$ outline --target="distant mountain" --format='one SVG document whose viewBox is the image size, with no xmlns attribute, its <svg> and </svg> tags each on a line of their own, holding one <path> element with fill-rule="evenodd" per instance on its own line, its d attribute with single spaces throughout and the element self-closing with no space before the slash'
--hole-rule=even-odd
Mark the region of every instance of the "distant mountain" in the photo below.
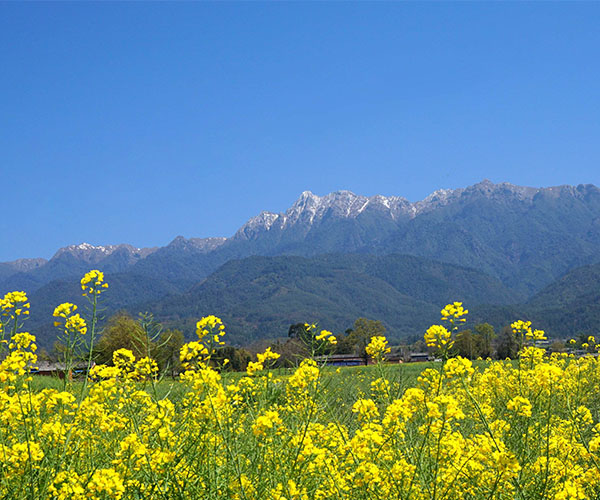
<svg viewBox="0 0 600 500">
<path fill-rule="evenodd" d="M 128 245 L 93 246 L 88 244 L 74 245 L 59 250 L 52 259 L 31 269 L 16 270 L 7 263 L 0 265 L 0 291 L 19 288 L 30 292 L 53 280 L 77 275 L 93 265 L 109 272 L 122 272 L 132 268 L 136 274 L 163 277 L 182 290 L 208 275 L 229 260 L 254 255 L 288 255 L 311 256 L 329 253 L 408 254 L 479 269 L 503 281 L 505 285 L 522 294 L 532 295 L 571 269 L 600 261 L 600 189 L 591 185 L 533 188 L 483 182 L 464 189 L 439 190 L 421 201 L 412 203 L 402 197 L 360 196 L 345 190 L 320 197 L 307 191 L 284 213 L 263 212 L 246 223 L 230 238 L 185 239 L 179 236 L 164 248 L 137 249 Z"/>
<path fill-rule="evenodd" d="M 55 307 L 64 302 L 70 302 L 75 304 L 89 317 L 89 303 L 86 298 L 82 296 L 79 277 L 66 280 L 55 280 L 39 288 L 29 296 L 31 305 L 30 316 L 27 320 L 27 328 L 36 335 L 39 344 L 46 347 L 52 347 L 55 339 L 57 330 L 53 326 L 54 319 L 52 315 Z M 164 297 L 169 294 L 175 294 L 179 291 L 172 284 L 159 278 L 151 278 L 130 273 L 117 273 L 106 275 L 106 280 L 109 284 L 109 288 L 100 297 L 99 317 L 104 319 L 118 311 L 131 308 L 135 315 L 139 312 L 146 312 L 143 308 L 131 307 L 142 301 L 153 301 Z"/>
<path fill-rule="evenodd" d="M 600 263 L 578 267 L 570 271 L 540 291 L 527 301 L 513 304 L 476 306 L 472 308 L 471 319 L 476 322 L 486 321 L 498 327 L 504 326 L 517 319 L 531 320 L 535 328 L 544 329 L 551 337 L 574 337 L 580 334 L 597 336 L 600 329 Z"/>
<path fill-rule="evenodd" d="M 255 340 L 285 336 L 291 322 L 316 321 L 324 328 L 340 332 L 351 326 L 358 316 L 382 319 L 392 340 L 420 337 L 426 327 L 439 320 L 439 310 L 444 304 L 457 300 L 464 302 L 470 311 L 468 327 L 480 322 L 489 322 L 498 329 L 518 319 L 531 320 L 536 328 L 544 329 L 552 337 L 571 337 L 581 333 L 596 335 L 600 324 L 600 264 L 576 268 L 525 302 L 494 278 L 472 269 L 405 255 L 376 256 L 360 254 L 339 254 L 306 258 L 294 256 L 256 257 L 231 260 L 202 282 L 182 293 L 168 281 L 127 273 L 108 274 L 109 289 L 102 295 L 103 315 L 108 316 L 121 309 L 127 309 L 134 315 L 149 310 L 168 326 L 182 328 L 192 337 L 196 319 L 207 314 L 219 314 L 226 323 L 230 341 L 243 345 Z M 51 346 L 55 335 L 51 315 L 55 306 L 64 301 L 74 302 L 85 309 L 88 303 L 81 295 L 78 279 L 67 281 L 55 281 L 37 290 L 30 298 L 33 305 L 27 327 L 35 332 L 41 345 Z"/>
<path fill-rule="evenodd" d="M 100 246 L 95 246 L 87 243 L 83 243 L 78 245 L 72 245 L 59 249 L 56 253 L 53 258 L 58 259 L 62 256 L 67 255 L 92 265 L 102 262 L 107 264 L 107 260 L 116 256 L 116 255 L 127 256 L 130 262 L 147 256 L 154 252 L 157 248 L 145 248 L 139 249 L 127 244 Z"/>
<path fill-rule="evenodd" d="M 0 281 L 5 279 L 18 273 L 25 273 L 31 271 L 44 265 L 47 263 L 47 259 L 37 258 L 32 259 L 20 259 L 10 262 L 0 263 Z"/>
<path fill-rule="evenodd" d="M 86 243 L 72 245 L 59 249 L 51 259 L 47 261 L 43 259 L 29 259 L 33 261 L 11 273 L 7 273 L 3 280 L 0 275 L 0 291 L 22 290 L 32 293 L 44 285 L 56 280 L 78 277 L 93 268 L 98 268 L 108 273 L 120 272 L 131 267 L 138 261 L 147 257 L 157 250 L 154 248 L 136 248 L 127 244 L 100 246 L 96 246 Z"/>
<path fill-rule="evenodd" d="M 314 255 L 329 252 L 402 253 L 425 257 L 480 269 L 504 281 L 507 286 L 530 295 L 548 284 L 571 268 L 600 260 L 600 189 L 591 185 L 530 188 L 484 181 L 465 189 L 437 191 L 421 202 L 411 203 L 402 198 L 377 196 L 368 198 L 344 191 L 320 197 L 306 191 L 289 210 L 280 214 L 265 212 L 252 219 L 236 233 L 227 245 L 252 248 L 251 252 L 269 255 L 283 254 Z"/>
<path fill-rule="evenodd" d="M 461 268 L 454 277 L 465 274 L 464 268 L 474 269 L 492 279 L 479 287 L 479 297 L 496 297 L 498 280 L 503 286 L 504 299 L 481 301 L 503 305 L 489 308 L 487 312 L 500 320 L 513 313 L 508 304 L 523 304 L 522 314 L 538 314 L 543 308 L 536 294 L 570 271 L 600 262 L 600 189 L 592 185 L 533 188 L 484 181 L 464 189 L 438 190 L 423 200 L 414 203 L 397 196 L 360 196 L 344 190 L 319 197 L 307 191 L 287 210 L 281 213 L 264 212 L 246 222 L 231 238 L 176 238 L 163 248 L 138 249 L 126 244 L 102 246 L 72 245 L 59 250 L 50 260 L 32 259 L 0 264 L 0 293 L 12 290 L 24 290 L 31 294 L 44 291 L 47 301 L 52 294 L 46 291 L 61 289 L 56 283 L 74 283 L 90 268 L 98 268 L 110 275 L 119 275 L 125 289 L 135 290 L 138 303 L 148 303 L 208 286 L 213 278 L 222 274 L 228 262 L 254 256 L 288 256 L 313 257 L 332 254 L 347 266 L 352 260 L 351 276 L 380 280 L 400 293 L 428 304 L 437 303 L 431 286 L 422 287 L 429 296 L 421 294 L 419 276 L 430 271 L 415 264 L 411 275 L 401 262 L 388 266 L 382 275 L 368 258 L 359 265 L 356 256 L 343 259 L 338 254 L 386 257 L 395 254 L 409 255 L 451 265 L 450 269 Z M 403 288 L 389 278 L 395 271 L 407 282 Z M 558 307 L 566 306 L 569 292 L 565 291 Z M 114 298 L 130 305 L 127 296 Z M 336 301 L 335 297 L 322 295 L 324 299 Z M 464 288 L 469 282 L 458 279 Z M 321 292 L 336 293 L 325 287 Z M 138 288 L 135 280 L 145 284 Z M 326 265 L 336 265 L 330 259 Z"/>
<path fill-rule="evenodd" d="M 223 238 L 207 238 L 203 239 L 197 238 L 186 239 L 179 236 L 166 246 L 159 249 L 152 254 L 136 263 L 131 269 L 133 273 L 150 277 L 159 277 L 168 281 L 182 291 L 207 276 L 228 259 L 226 255 L 219 251 L 227 240 Z"/>
</svg>

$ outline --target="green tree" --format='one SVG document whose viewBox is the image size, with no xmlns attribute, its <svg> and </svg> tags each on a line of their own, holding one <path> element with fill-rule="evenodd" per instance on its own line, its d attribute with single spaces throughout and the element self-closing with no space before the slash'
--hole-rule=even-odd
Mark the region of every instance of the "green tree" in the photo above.
<svg viewBox="0 0 600 500">
<path fill-rule="evenodd" d="M 316 324 L 308 325 L 304 323 L 297 323 L 291 325 L 288 331 L 288 336 L 291 342 L 296 342 L 302 346 L 304 353 L 302 354 L 302 358 L 315 356 L 316 355 L 330 354 L 336 350 L 336 345 L 328 343 L 324 338 L 319 339 L 317 338 L 322 331 L 318 328 Z"/>
<path fill-rule="evenodd" d="M 302 343 L 306 345 L 310 344 L 312 340 L 312 334 L 308 328 L 307 328 L 305 323 L 298 323 L 290 325 L 288 332 L 288 337 L 292 339 L 297 339 Z"/>
<path fill-rule="evenodd" d="M 488 323 L 480 323 L 475 326 L 474 329 L 476 333 L 479 337 L 479 351 L 478 356 L 481 356 L 483 358 L 491 357 L 493 352 L 492 343 L 496 336 L 493 326 Z"/>
<path fill-rule="evenodd" d="M 184 342 L 184 336 L 182 332 L 176 329 L 177 330 L 166 330 L 161 332 L 158 344 L 155 349 L 155 357 L 160 370 L 164 373 L 170 373 L 171 377 L 173 377 L 181 370 L 180 353 L 180 349 Z"/>
<path fill-rule="evenodd" d="M 473 334 L 471 330 L 464 330 L 457 333 L 455 341 L 452 350 L 452 355 L 458 355 L 470 359 L 476 358 L 479 354 L 479 344 L 477 336 Z"/>
<path fill-rule="evenodd" d="M 344 344 L 350 348 L 354 354 L 363 358 L 366 365 L 368 362 L 368 356 L 365 349 L 373 336 L 384 336 L 386 329 L 382 322 L 378 320 L 372 320 L 361 317 L 356 320 L 351 331 L 344 340 Z"/>
<path fill-rule="evenodd" d="M 506 326 L 501 330 L 498 341 L 499 340 L 497 348 L 497 358 L 500 359 L 510 358 L 513 359 L 517 356 L 519 346 L 511 327 L 510 326 Z"/>
<path fill-rule="evenodd" d="M 549 348 L 549 352 L 565 352 L 567 348 L 567 344 L 562 340 L 554 340 L 550 346 Z"/>
<path fill-rule="evenodd" d="M 147 356 L 149 352 L 154 352 L 155 346 L 149 344 L 146 334 L 141 325 L 126 312 L 118 312 L 110 318 L 103 330 L 100 338 L 94 349 L 94 358 L 97 363 L 106 364 L 112 363 L 112 356 L 114 351 L 123 348 L 131 350 L 134 355 L 138 358 Z"/>
<path fill-rule="evenodd" d="M 280 354 L 280 358 L 275 361 L 274 366 L 277 367 L 284 367 L 286 368 L 297 367 L 301 360 L 305 359 L 306 357 L 310 355 L 306 347 L 302 342 L 295 338 L 290 338 L 283 342 L 278 341 L 271 346 L 273 351 Z"/>
<path fill-rule="evenodd" d="M 52 357 L 45 347 L 43 347 L 38 351 L 37 352 L 37 356 L 39 361 L 44 361 L 48 362 L 53 361 Z"/>
<path fill-rule="evenodd" d="M 215 363 L 217 366 L 226 370 L 237 371 L 245 371 L 249 362 L 252 360 L 252 355 L 245 349 L 241 348 L 237 348 L 227 345 L 221 347 L 216 350 L 215 354 L 211 360 L 211 363 Z M 225 359 L 229 360 L 225 365 Z"/>
</svg>

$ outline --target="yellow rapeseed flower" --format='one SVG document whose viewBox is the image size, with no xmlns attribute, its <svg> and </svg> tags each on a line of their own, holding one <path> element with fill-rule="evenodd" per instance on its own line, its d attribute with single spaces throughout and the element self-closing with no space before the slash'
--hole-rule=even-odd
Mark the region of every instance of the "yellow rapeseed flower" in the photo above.
<svg viewBox="0 0 600 500">
<path fill-rule="evenodd" d="M 391 353 L 391 348 L 389 348 L 387 340 L 385 336 L 375 336 L 371 338 L 370 343 L 366 347 L 366 353 L 378 362 L 383 361 L 385 354 Z"/>
<path fill-rule="evenodd" d="M 454 343 L 451 339 L 451 333 L 444 327 L 440 325 L 432 325 L 426 332 L 424 336 L 425 341 L 427 346 L 429 347 L 441 349 L 450 348 Z"/>
<path fill-rule="evenodd" d="M 469 311 L 463 308 L 462 302 L 456 302 L 446 305 L 441 311 L 441 320 L 448 320 L 453 323 L 456 321 L 464 322 L 467 320 L 461 317 L 469 313 Z"/>
<path fill-rule="evenodd" d="M 4 297 L 0 301 L 0 311 L 3 316 L 16 317 L 22 315 L 28 315 L 30 306 L 26 293 L 22 291 L 7 292 Z"/>
<path fill-rule="evenodd" d="M 507 409 L 514 411 L 518 415 L 525 417 L 532 417 L 532 405 L 528 399 L 520 396 L 516 396 L 510 400 L 507 404 Z"/>
<path fill-rule="evenodd" d="M 84 296 L 89 295 L 98 295 L 108 287 L 108 284 L 104 282 L 104 273 L 98 270 L 91 270 L 83 276 L 80 282 L 82 291 Z"/>
</svg>

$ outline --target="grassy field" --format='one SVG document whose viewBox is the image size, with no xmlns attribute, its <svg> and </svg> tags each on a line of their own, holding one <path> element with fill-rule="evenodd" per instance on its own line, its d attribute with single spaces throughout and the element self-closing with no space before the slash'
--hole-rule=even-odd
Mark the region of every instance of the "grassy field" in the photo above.
<svg viewBox="0 0 600 500">
<path fill-rule="evenodd" d="M 381 375 L 382 370 L 387 379 L 397 382 L 398 398 L 407 387 L 415 386 L 418 377 L 426 368 L 438 368 L 438 363 L 432 362 L 417 362 L 398 364 L 383 364 L 380 368 L 375 365 L 334 367 L 324 366 L 322 370 L 323 380 L 323 390 L 329 400 L 339 402 L 352 403 L 358 395 L 368 394 L 370 390 L 370 383 Z M 163 376 L 158 379 L 156 385 L 157 393 L 160 398 L 167 397 L 171 399 L 180 397 L 184 391 L 178 377 Z M 32 391 L 37 392 L 46 389 L 63 390 L 64 381 L 57 376 L 33 375 L 30 384 Z M 266 370 L 266 372 L 279 379 L 285 380 L 293 373 L 294 369 L 283 368 Z M 247 373 L 243 372 L 235 372 L 225 371 L 221 373 L 224 383 L 235 383 Z M 83 381 L 75 379 L 69 386 L 70 391 L 77 393 L 82 389 Z M 138 383 L 138 388 L 147 390 L 151 385 L 147 382 Z M 488 362 L 479 361 L 474 364 L 483 368 Z"/>
</svg>

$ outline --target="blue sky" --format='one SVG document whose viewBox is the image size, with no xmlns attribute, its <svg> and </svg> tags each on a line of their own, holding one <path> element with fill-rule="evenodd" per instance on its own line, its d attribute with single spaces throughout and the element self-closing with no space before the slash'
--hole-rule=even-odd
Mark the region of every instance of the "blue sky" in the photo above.
<svg viewBox="0 0 600 500">
<path fill-rule="evenodd" d="M 464 187 L 486 178 L 533 186 L 587 183 L 600 184 L 600 3 L 168 3 L 0 3 L 0 160 L 2 184 L 0 262 L 23 257 L 50 257 L 59 246 L 85 241 L 95 244 L 127 242 L 137 246 L 163 246 L 179 234 L 189 237 L 228 236 L 260 210 L 283 211 L 306 189 L 320 195 L 345 188 L 361 194 L 401 195 L 415 202 L 438 188 Z"/>
</svg>

